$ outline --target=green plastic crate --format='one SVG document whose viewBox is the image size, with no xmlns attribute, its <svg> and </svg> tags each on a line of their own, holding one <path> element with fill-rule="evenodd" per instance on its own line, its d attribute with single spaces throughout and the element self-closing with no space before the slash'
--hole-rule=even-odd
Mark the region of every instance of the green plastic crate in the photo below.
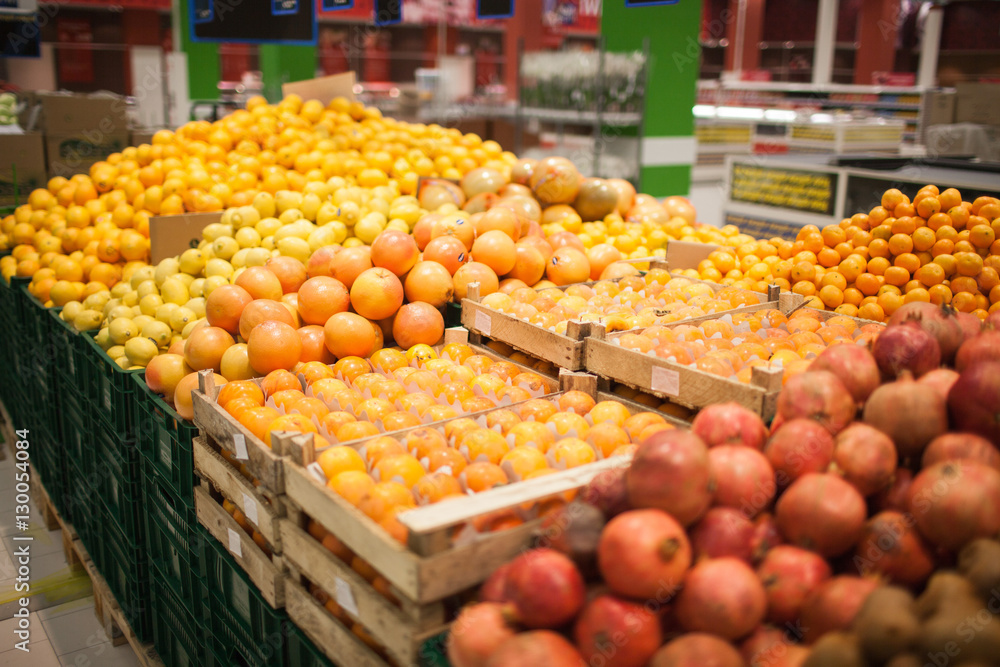
<svg viewBox="0 0 1000 667">
<path fill-rule="evenodd" d="M 95 513 L 98 509 L 100 488 L 100 475 L 95 469 L 96 457 L 94 437 L 87 415 L 73 406 L 67 406 L 62 410 L 61 427 L 67 474 L 67 482 L 64 498 L 67 520 L 71 521 L 88 551 L 92 549 L 97 537 L 97 519 Z"/>
<path fill-rule="evenodd" d="M 141 513 L 141 507 L 139 457 L 135 439 L 124 439 L 100 426 L 95 429 L 94 453 L 95 457 L 94 469 L 99 483 L 99 499 L 110 521 L 132 542 L 141 543 L 145 542 Z"/>
<path fill-rule="evenodd" d="M 79 403 L 82 398 L 81 389 L 83 382 L 82 370 L 78 365 L 78 359 L 84 335 L 96 335 L 96 331 L 81 334 L 74 328 L 72 324 L 64 321 L 60 316 L 61 309 L 49 309 L 49 313 L 53 321 L 50 327 L 50 335 L 53 340 L 55 363 L 59 370 L 60 394 L 64 397 L 71 397 Z"/>
<path fill-rule="evenodd" d="M 103 511 L 95 513 L 102 524 L 98 528 L 99 535 L 94 549 L 90 550 L 90 555 L 109 587 L 123 613 L 125 620 L 141 641 L 148 641 L 151 637 L 151 614 L 149 594 L 149 571 L 145 551 L 117 529 Z"/>
<path fill-rule="evenodd" d="M 285 666 L 290 667 L 335 667 L 334 663 L 328 660 L 323 652 L 311 642 L 307 636 L 298 628 L 294 628 L 287 637 L 286 645 Z"/>
<path fill-rule="evenodd" d="M 65 495 L 67 488 L 68 474 L 64 443 L 58 435 L 58 428 L 53 430 L 43 423 L 40 428 L 30 434 L 30 458 L 37 474 L 38 474 L 49 498 L 57 510 L 66 520 L 70 520 L 66 511 L 66 502 Z"/>
<path fill-rule="evenodd" d="M 159 396 L 147 386 L 143 376 L 137 374 L 132 377 L 135 399 L 132 403 L 134 414 L 133 419 L 138 435 L 140 452 L 170 491 L 190 508 L 194 507 L 193 491 L 195 482 L 192 439 L 198 435 L 198 429 L 192 423 L 185 420 Z"/>
<path fill-rule="evenodd" d="M 133 412 L 132 402 L 134 401 L 136 385 L 132 377 L 141 374 L 141 370 L 128 371 L 118 366 L 95 341 L 93 336 L 86 335 L 82 337 L 84 352 L 81 356 L 83 363 L 83 395 L 88 398 L 88 409 L 97 421 L 112 431 L 127 439 L 134 435 Z"/>
<path fill-rule="evenodd" d="M 246 574 L 223 547 L 199 525 L 198 531 L 201 536 L 201 572 L 207 587 L 209 600 L 206 609 L 205 619 L 208 624 L 210 640 L 217 660 L 225 664 L 253 667 L 276 667 L 283 664 L 284 645 L 290 628 L 285 613 L 271 608 Z"/>
<path fill-rule="evenodd" d="M 205 604 L 206 588 L 200 576 L 201 533 L 196 530 L 198 524 L 195 512 L 163 486 L 161 479 L 150 468 L 151 464 L 144 459 L 139 462 L 143 473 L 141 486 L 143 514 L 146 541 L 145 547 L 152 575 L 164 583 L 183 604 L 188 612 L 200 617 Z"/>
<path fill-rule="evenodd" d="M 161 660 L 166 667 L 201 667 L 207 664 L 206 656 L 210 653 L 206 640 L 204 626 L 200 618 L 191 613 L 172 593 L 169 585 L 157 579 L 154 574 L 150 582 L 152 640 Z"/>
</svg>

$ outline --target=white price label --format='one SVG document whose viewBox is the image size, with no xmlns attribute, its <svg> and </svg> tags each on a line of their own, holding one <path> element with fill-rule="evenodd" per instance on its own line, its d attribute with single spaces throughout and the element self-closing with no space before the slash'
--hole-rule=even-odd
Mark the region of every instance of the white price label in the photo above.
<svg viewBox="0 0 1000 667">
<path fill-rule="evenodd" d="M 355 599 L 350 585 L 340 577 L 336 577 L 335 582 L 335 600 L 339 606 L 353 616 L 357 617 L 359 613 Z"/>
<path fill-rule="evenodd" d="M 487 336 L 491 335 L 491 327 L 492 319 L 490 314 L 482 311 L 476 311 L 474 320 L 475 328 L 480 331 L 481 334 Z"/>
<path fill-rule="evenodd" d="M 676 371 L 659 367 L 653 367 L 651 374 L 651 387 L 654 391 L 658 391 L 673 396 L 679 396 L 679 373 Z"/>
<path fill-rule="evenodd" d="M 242 557 L 241 543 L 239 534 L 229 527 L 228 532 L 229 551 L 237 557 Z"/>
<path fill-rule="evenodd" d="M 247 493 L 243 493 L 244 513 L 248 520 L 254 525 L 259 526 L 258 515 L 258 509 L 256 500 Z"/>
<path fill-rule="evenodd" d="M 240 433 L 235 433 L 233 436 L 233 440 L 235 448 L 235 455 L 238 460 L 248 460 L 248 453 L 244 435 Z"/>
</svg>

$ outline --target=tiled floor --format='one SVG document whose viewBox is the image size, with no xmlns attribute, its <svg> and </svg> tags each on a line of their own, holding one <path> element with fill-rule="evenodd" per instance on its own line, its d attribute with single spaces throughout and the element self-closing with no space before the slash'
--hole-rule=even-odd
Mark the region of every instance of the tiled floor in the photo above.
<svg viewBox="0 0 1000 667">
<path fill-rule="evenodd" d="M 27 533 L 15 529 L 13 509 L 14 502 L 15 466 L 7 445 L 2 444 L 7 458 L 0 460 L 0 667 L 131 667 L 139 664 L 129 644 L 113 647 L 94 615 L 93 597 L 89 593 L 89 583 L 85 576 L 71 571 L 63 554 L 60 531 L 47 531 L 37 511 L 33 505 Z M 11 537 L 15 534 L 31 534 L 35 538 L 31 543 L 31 583 L 36 592 L 29 600 L 30 653 L 15 648 L 15 644 L 20 641 L 14 633 L 19 620 L 12 616 L 19 607 L 14 589 L 16 568 L 11 555 L 16 547 Z"/>
</svg>

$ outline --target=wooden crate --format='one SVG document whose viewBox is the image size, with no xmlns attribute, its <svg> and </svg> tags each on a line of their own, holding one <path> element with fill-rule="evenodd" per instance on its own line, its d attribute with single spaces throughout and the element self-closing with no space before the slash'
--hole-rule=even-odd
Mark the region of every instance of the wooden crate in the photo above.
<svg viewBox="0 0 1000 667">
<path fill-rule="evenodd" d="M 561 368 L 573 371 L 585 369 L 586 364 L 586 341 L 594 331 L 604 328 L 600 323 L 575 321 L 567 322 L 566 334 L 560 334 L 483 305 L 480 298 L 478 283 L 469 285 L 468 296 L 462 302 L 462 325 L 476 335 L 504 343 L 524 353 L 556 365 Z M 778 298 L 778 288 L 774 287 L 767 294 L 752 292 L 763 303 L 776 302 Z M 676 275 L 685 279 L 709 285 L 716 292 L 725 289 L 723 285 Z M 666 262 L 655 258 L 649 263 L 652 268 L 669 268 Z M 788 293 L 787 298 L 801 301 L 802 297 Z M 565 286 L 559 289 L 565 289 L 571 286 Z"/>
<path fill-rule="evenodd" d="M 332 615 L 300 585 L 290 580 L 287 586 L 287 602 L 286 611 L 291 621 L 302 630 L 315 645 L 335 664 L 353 667 L 387 667 L 388 663 Z"/>
<path fill-rule="evenodd" d="M 194 467 L 203 484 L 207 483 L 222 496 L 236 505 L 247 518 L 248 522 L 261 534 L 274 551 L 280 553 L 281 547 L 277 523 L 284 515 L 284 508 L 279 496 L 263 486 L 255 486 L 238 470 L 203 436 L 193 439 Z"/>
<path fill-rule="evenodd" d="M 194 489 L 196 514 L 199 521 L 217 541 L 226 546 L 234 559 L 249 576 L 264 598 L 273 608 L 282 608 L 285 604 L 286 570 L 278 547 L 274 548 L 272 555 L 265 552 L 222 506 L 221 500 L 210 491 L 209 480 L 203 479 L 202 485 Z M 249 496 L 243 506 L 248 508 L 250 502 L 256 503 L 261 513 L 258 517 L 258 524 L 267 525 L 273 539 L 280 545 L 280 540 L 275 512 L 266 510 L 256 498 Z M 204 450 L 209 447 L 201 437 L 195 440 L 195 447 Z M 240 475 L 234 470 L 235 475 Z"/>
<path fill-rule="evenodd" d="M 621 347 L 611 342 L 625 332 L 606 333 L 597 329 L 587 341 L 586 360 L 587 371 L 691 408 L 699 408 L 716 403 L 734 401 L 760 415 L 767 422 L 775 415 L 777 398 L 782 386 L 783 370 L 759 367 L 753 369 L 750 384 L 745 384 L 732 378 L 724 378 L 654 356 Z M 718 319 L 726 314 L 749 313 L 776 307 L 787 314 L 804 306 L 798 295 L 781 294 L 778 303 L 763 303 L 734 310 L 663 325 L 669 328 Z M 830 319 L 839 315 L 828 311 L 817 311 L 822 319 Z M 873 323 L 853 318 L 860 324 Z"/>
</svg>

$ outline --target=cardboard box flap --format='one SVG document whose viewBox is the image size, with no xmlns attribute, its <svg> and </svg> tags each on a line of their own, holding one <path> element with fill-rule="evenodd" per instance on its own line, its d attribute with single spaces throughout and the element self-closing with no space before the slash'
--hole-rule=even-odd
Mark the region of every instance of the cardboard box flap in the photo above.
<svg viewBox="0 0 1000 667">
<path fill-rule="evenodd" d="M 43 136 L 39 133 L 27 133 L 23 134 L 0 134 L 0 207 L 24 202 L 32 189 L 46 186 L 46 169 Z"/>
<path fill-rule="evenodd" d="M 666 260 L 670 271 L 677 271 L 687 269 L 695 269 L 702 260 L 707 259 L 710 254 L 719 248 L 719 245 L 680 241 L 671 241 L 667 244 L 666 253 Z"/>
<path fill-rule="evenodd" d="M 196 247 L 202 239 L 202 231 L 207 225 L 221 221 L 222 212 L 211 212 L 151 217 L 149 231 L 150 239 L 150 263 L 156 266 L 162 259 L 178 256 L 189 248 Z"/>
<path fill-rule="evenodd" d="M 283 97 L 292 94 L 297 94 L 305 101 L 312 99 L 320 100 L 326 107 L 334 98 L 343 97 L 351 101 L 355 100 L 354 88 L 356 77 L 353 71 L 339 74 L 302 81 L 283 84 L 282 89 Z"/>
</svg>

